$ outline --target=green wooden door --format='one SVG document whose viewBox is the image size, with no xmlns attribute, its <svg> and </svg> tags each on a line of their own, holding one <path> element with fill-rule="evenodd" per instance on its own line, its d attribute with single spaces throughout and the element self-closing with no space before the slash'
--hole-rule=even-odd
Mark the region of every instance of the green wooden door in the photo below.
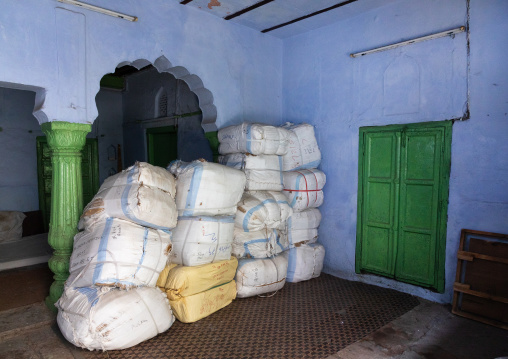
<svg viewBox="0 0 508 359">
<path fill-rule="evenodd" d="M 38 187 L 39 193 L 39 206 L 42 213 L 45 229 L 47 231 L 49 231 L 49 225 L 51 205 L 52 175 L 51 153 L 45 136 L 38 136 L 36 140 L 37 146 Z M 83 201 L 84 205 L 89 203 L 97 192 L 99 188 L 98 159 L 98 144 L 97 139 L 86 138 L 85 146 L 82 151 L 82 173 L 83 195 Z"/>
<path fill-rule="evenodd" d="M 402 281 L 443 291 L 444 287 L 444 261 L 446 234 L 446 215 L 450 158 L 451 130 L 451 122 L 439 122 L 434 123 L 374 128 L 362 128 L 360 132 L 360 152 L 357 251 L 357 272 L 364 271 L 386 276 Z"/>
<path fill-rule="evenodd" d="M 152 128 L 147 129 L 148 162 L 148 163 L 165 168 L 172 161 L 177 159 L 177 130 L 175 126 Z"/>
</svg>

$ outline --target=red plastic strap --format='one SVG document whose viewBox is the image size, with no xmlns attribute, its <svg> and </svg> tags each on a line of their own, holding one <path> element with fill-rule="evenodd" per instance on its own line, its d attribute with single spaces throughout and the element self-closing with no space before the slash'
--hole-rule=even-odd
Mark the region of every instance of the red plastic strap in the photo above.
<svg viewBox="0 0 508 359">
<path fill-rule="evenodd" d="M 307 207 L 309 206 L 309 202 L 308 187 L 307 181 L 305 175 L 299 171 L 294 171 L 302 175 L 305 181 L 306 190 L 301 192 L 306 192 L 307 194 Z"/>
</svg>

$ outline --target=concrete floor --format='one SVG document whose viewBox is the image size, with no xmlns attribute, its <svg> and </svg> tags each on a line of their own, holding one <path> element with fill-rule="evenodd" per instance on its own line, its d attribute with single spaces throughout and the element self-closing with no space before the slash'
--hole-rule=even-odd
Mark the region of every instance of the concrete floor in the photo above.
<svg viewBox="0 0 508 359">
<path fill-rule="evenodd" d="M 462 358 L 467 359 L 508 358 L 508 331 L 496 328 L 451 314 L 448 307 L 422 300 L 421 304 L 397 319 L 357 342 L 352 344 L 326 359 L 398 358 L 403 359 L 437 358 L 442 359 Z M 16 309 L 0 312 L 0 358 L 13 359 L 44 358 L 65 359 L 69 358 L 84 359 L 84 351 L 68 343 L 59 332 L 54 315 L 41 302 Z"/>
</svg>

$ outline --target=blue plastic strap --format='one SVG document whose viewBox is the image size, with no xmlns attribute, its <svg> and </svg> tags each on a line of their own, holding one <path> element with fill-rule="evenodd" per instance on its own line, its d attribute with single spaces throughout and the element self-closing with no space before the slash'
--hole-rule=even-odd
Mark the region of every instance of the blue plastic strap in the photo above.
<svg viewBox="0 0 508 359">
<path fill-rule="evenodd" d="M 254 257 L 251 253 L 248 247 L 251 244 L 264 242 L 267 243 L 269 239 L 263 238 L 259 239 L 255 239 L 250 241 L 244 242 L 244 245 L 245 253 L 253 257 Z"/>
<path fill-rule="evenodd" d="M 246 146 L 247 152 L 252 153 L 251 150 L 251 130 L 252 124 L 248 123 L 246 127 Z"/>
<path fill-rule="evenodd" d="M 87 299 L 89 304 L 91 304 L 91 307 L 95 306 L 97 303 L 99 299 L 98 294 L 99 288 L 93 287 L 76 287 L 78 288 L 73 288 L 75 289 L 80 293 L 86 296 Z"/>
<path fill-rule="evenodd" d="M 178 221 L 184 220 L 197 221 L 209 222 L 228 223 L 234 223 L 235 221 L 235 216 L 219 216 L 215 217 L 211 216 L 189 216 L 191 217 L 178 216 Z"/>
<path fill-rule="evenodd" d="M 92 279 L 92 283 L 96 283 L 101 274 L 103 267 L 103 263 L 106 259 L 107 253 L 107 249 L 108 241 L 114 218 L 106 218 L 106 222 L 100 241 L 96 260 L 97 264 L 96 264 Z"/>
<path fill-rule="evenodd" d="M 283 163 L 282 156 L 277 156 L 279 157 L 280 179 L 280 183 L 283 187 Z"/>
<path fill-rule="evenodd" d="M 289 251 L 287 276 L 286 278 L 288 282 L 292 282 L 293 281 L 296 269 L 297 261 L 297 248 L 291 248 Z"/>
<path fill-rule="evenodd" d="M 194 167 L 194 171 L 191 180 L 189 191 L 186 198 L 186 206 L 184 211 L 182 215 L 185 216 L 190 216 L 194 213 L 195 205 L 197 198 L 197 194 L 198 194 L 203 172 L 203 165 L 201 162 L 197 162 Z"/>
</svg>

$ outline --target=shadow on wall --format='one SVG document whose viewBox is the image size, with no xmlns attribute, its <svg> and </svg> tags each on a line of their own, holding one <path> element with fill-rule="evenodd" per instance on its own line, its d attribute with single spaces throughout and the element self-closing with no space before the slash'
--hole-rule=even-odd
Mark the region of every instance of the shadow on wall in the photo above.
<svg viewBox="0 0 508 359">
<path fill-rule="evenodd" d="M 203 115 L 198 97 L 186 82 L 169 73 L 164 72 L 160 73 L 153 65 L 148 65 L 139 69 L 129 64 L 116 68 L 116 73 L 105 75 L 101 81 L 101 89 L 95 98 L 99 114 L 94 124 L 93 131 L 99 142 L 99 175 L 101 183 L 109 176 L 131 165 L 136 161 L 144 161 L 164 167 L 172 160 L 179 159 L 186 161 L 202 158 L 213 161 L 213 154 L 202 126 Z"/>
</svg>

